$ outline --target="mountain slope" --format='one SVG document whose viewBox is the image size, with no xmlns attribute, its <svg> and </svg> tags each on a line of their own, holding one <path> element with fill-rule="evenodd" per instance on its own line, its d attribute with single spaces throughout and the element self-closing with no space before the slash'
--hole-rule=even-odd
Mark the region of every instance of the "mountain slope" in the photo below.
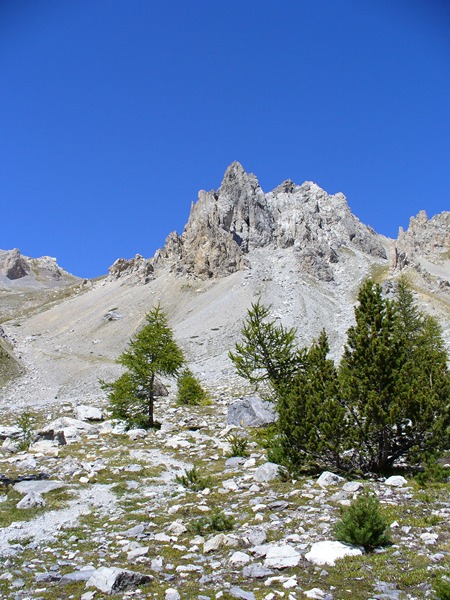
<svg viewBox="0 0 450 600">
<path fill-rule="evenodd" d="M 26 374 L 1 391 L 0 405 L 60 402 L 62 398 L 76 403 L 90 397 L 103 396 L 98 379 L 111 380 L 121 371 L 114 360 L 125 347 L 131 335 L 143 325 L 145 312 L 159 302 L 168 313 L 170 323 L 194 370 L 216 392 L 227 389 L 239 394 L 243 384 L 234 374 L 228 355 L 237 338 L 248 307 L 258 298 L 271 305 L 274 316 L 284 324 L 297 326 L 299 343 L 308 344 L 325 326 L 330 338 L 333 356 L 337 358 L 341 353 L 346 331 L 352 321 L 357 289 L 364 277 L 373 276 L 386 283 L 386 292 L 392 293 L 391 281 L 401 272 L 408 272 L 422 306 L 440 319 L 444 327 L 446 339 L 450 340 L 450 300 L 447 263 L 448 237 L 443 233 L 448 213 L 425 222 L 412 220 L 412 227 L 395 241 L 380 237 L 352 214 L 342 193 L 331 196 L 311 182 L 298 186 L 288 180 L 265 195 L 254 176 L 246 173 L 237 162 L 228 168 L 218 192 L 201 192 L 182 235 L 170 234 L 164 247 L 151 260 L 138 256 L 131 260 L 120 259 L 111 267 L 108 279 L 74 286 L 67 298 L 56 298 L 51 308 L 8 321 L 4 327 L 27 370 Z M 427 268 L 428 262 L 440 270 L 440 277 Z M 409 260 L 393 260 L 405 254 Z"/>
</svg>

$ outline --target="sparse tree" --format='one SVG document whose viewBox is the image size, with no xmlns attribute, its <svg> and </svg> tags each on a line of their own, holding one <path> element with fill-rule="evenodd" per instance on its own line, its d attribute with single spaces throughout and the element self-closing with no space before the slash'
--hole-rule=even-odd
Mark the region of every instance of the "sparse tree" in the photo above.
<svg viewBox="0 0 450 600">
<path fill-rule="evenodd" d="M 115 381 L 111 383 L 103 383 L 103 387 L 108 390 L 110 403 L 113 417 L 126 421 L 129 426 L 138 426 L 146 428 L 155 427 L 154 414 L 155 380 L 157 375 L 176 376 L 184 363 L 184 357 L 182 351 L 174 340 L 172 331 L 167 323 L 167 317 L 159 305 L 146 314 L 146 324 L 132 339 L 129 343 L 128 349 L 120 355 L 117 361 L 125 367 L 126 371 Z"/>
<path fill-rule="evenodd" d="M 353 437 L 357 449 L 358 467 L 363 470 L 378 471 L 388 467 L 390 459 L 390 445 L 392 433 L 392 413 L 395 403 L 396 374 L 399 366 L 400 350 L 400 340 L 395 336 L 396 320 L 393 303 L 383 298 L 381 287 L 369 279 L 361 286 L 358 296 L 359 305 L 355 309 L 356 324 L 348 329 L 347 342 L 340 366 L 340 393 L 343 401 L 350 413 L 353 423 Z"/>
<path fill-rule="evenodd" d="M 246 379 L 257 387 L 263 382 L 268 382 L 275 392 L 290 383 L 295 374 L 302 367 L 305 352 L 298 349 L 295 339 L 296 335 L 296 328 L 285 328 L 282 324 L 278 324 L 273 320 L 269 320 L 270 308 L 265 306 L 258 300 L 248 311 L 247 317 L 241 332 L 243 340 L 235 345 L 235 351 L 229 353 L 229 357 L 232 361 L 239 375 Z"/>
</svg>

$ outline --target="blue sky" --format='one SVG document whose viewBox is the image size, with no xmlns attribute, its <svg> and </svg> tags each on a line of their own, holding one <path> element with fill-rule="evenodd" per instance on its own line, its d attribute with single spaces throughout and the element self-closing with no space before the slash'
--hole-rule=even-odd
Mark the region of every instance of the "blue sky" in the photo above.
<svg viewBox="0 0 450 600">
<path fill-rule="evenodd" d="M 399 226 L 407 227 L 410 216 L 425 208 L 429 216 L 450 208 L 450 7 L 445 0 L 124 0 L 3 0 L 0 4 L 0 195 L 2 222 L 0 249 L 20 248 L 27 256 L 52 255 L 66 269 L 84 278 L 104 274 L 117 257 L 151 256 L 172 229 L 181 233 L 198 190 L 218 188 L 226 167 L 236 159 L 257 175 L 263 190 L 268 191 L 289 177 L 299 184 L 311 179 L 330 193 L 344 192 L 354 213 L 378 232 L 395 238 Z"/>
</svg>

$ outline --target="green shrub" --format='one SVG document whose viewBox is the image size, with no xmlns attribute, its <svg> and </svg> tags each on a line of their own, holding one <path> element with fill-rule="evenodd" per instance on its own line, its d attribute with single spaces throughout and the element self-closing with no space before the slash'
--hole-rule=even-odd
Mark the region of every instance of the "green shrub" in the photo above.
<svg viewBox="0 0 450 600">
<path fill-rule="evenodd" d="M 245 457 L 249 456 L 248 447 L 249 440 L 248 439 L 237 434 L 230 434 L 225 440 L 230 443 L 231 447 L 230 451 L 227 454 L 228 457 Z"/>
<path fill-rule="evenodd" d="M 212 484 L 212 479 L 209 477 L 205 477 L 201 475 L 195 466 L 189 470 L 185 470 L 185 474 L 180 476 L 176 475 L 176 481 L 185 487 L 194 491 L 199 491 L 204 489 L 208 487 Z"/>
<path fill-rule="evenodd" d="M 190 531 L 198 535 L 202 535 L 208 532 L 218 532 L 229 531 L 233 529 L 235 522 L 233 517 L 224 513 L 223 511 L 215 510 L 207 517 L 201 517 L 192 521 L 189 526 Z"/>
<path fill-rule="evenodd" d="M 349 507 L 343 509 L 341 519 L 335 526 L 333 531 L 336 539 L 345 543 L 356 545 L 363 546 L 366 551 L 370 551 L 380 546 L 388 545 L 391 543 L 387 519 L 381 512 L 378 499 L 374 496 L 367 492 L 363 492 L 353 501 Z"/>
<path fill-rule="evenodd" d="M 198 380 L 189 369 L 185 369 L 178 378 L 177 382 L 178 388 L 177 399 L 178 403 L 186 405 L 205 405 L 210 404 L 210 400 L 208 394 L 203 388 Z"/>
<path fill-rule="evenodd" d="M 426 487 L 427 484 L 437 483 L 441 483 L 445 482 L 449 479 L 450 475 L 450 469 L 444 467 L 435 460 L 429 460 L 425 465 L 424 470 L 418 473 L 415 477 L 418 484 L 422 487 Z"/>
<path fill-rule="evenodd" d="M 32 442 L 33 434 L 33 421 L 31 413 L 27 412 L 23 412 L 17 420 L 17 425 L 21 431 L 21 438 L 18 445 L 19 450 L 28 450 Z"/>
<path fill-rule="evenodd" d="M 450 600 L 450 573 L 447 574 L 440 577 L 435 583 L 433 587 L 437 600 Z"/>
</svg>

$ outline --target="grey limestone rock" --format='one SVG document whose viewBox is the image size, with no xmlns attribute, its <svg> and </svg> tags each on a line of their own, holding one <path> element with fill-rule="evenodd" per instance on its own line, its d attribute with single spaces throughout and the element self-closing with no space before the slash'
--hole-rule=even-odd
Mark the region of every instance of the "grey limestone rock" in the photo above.
<svg viewBox="0 0 450 600">
<path fill-rule="evenodd" d="M 0 440 L 5 440 L 8 438 L 16 439 L 20 439 L 21 435 L 22 435 L 22 431 L 19 427 L 15 426 L 0 426 Z"/>
<path fill-rule="evenodd" d="M 22 255 L 19 249 L 16 248 L 12 250 L 0 250 L 0 285 L 8 287 L 14 286 L 38 288 L 59 286 L 73 282 L 79 279 L 67 272 L 58 265 L 56 259 L 52 257 L 46 256 L 38 258 L 32 258 Z"/>
<path fill-rule="evenodd" d="M 443 265 L 445 261 L 449 262 L 450 240 L 450 212 L 446 211 L 436 215 L 429 220 L 426 212 L 421 210 L 416 217 L 411 217 L 408 228 L 405 232 L 401 227 L 396 241 L 391 259 L 391 268 L 401 270 L 410 265 L 417 266 L 425 259 L 439 265 Z"/>
<path fill-rule="evenodd" d="M 268 568 L 283 569 L 289 567 L 294 567 L 298 565 L 301 559 L 301 554 L 292 546 L 288 544 L 277 546 L 269 546 L 265 557 L 264 566 Z"/>
<path fill-rule="evenodd" d="M 109 269 L 109 278 L 114 280 L 128 276 L 132 276 L 138 282 L 146 284 L 153 279 L 153 274 L 154 268 L 151 260 L 145 259 L 141 254 L 137 254 L 134 258 L 130 259 L 118 258 Z"/>
<path fill-rule="evenodd" d="M 254 563 L 244 567 L 243 572 L 244 577 L 256 579 L 261 579 L 273 575 L 274 571 L 264 566 L 260 563 Z"/>
<path fill-rule="evenodd" d="M 99 408 L 93 406 L 83 405 L 78 405 L 75 409 L 76 419 L 83 421 L 103 421 L 104 418 L 103 413 Z"/>
<path fill-rule="evenodd" d="M 101 567 L 94 571 L 86 583 L 86 587 L 94 587 L 104 593 L 111 594 L 126 591 L 151 582 L 154 577 L 136 572 L 114 567 Z"/>
<path fill-rule="evenodd" d="M 263 400 L 257 396 L 248 396 L 233 402 L 228 408 L 227 421 L 229 425 L 234 425 L 244 427 L 260 427 L 275 422 L 277 418 L 277 416 L 272 404 Z"/>
<path fill-rule="evenodd" d="M 18 249 L 14 249 L 5 253 L 0 258 L 0 270 L 8 279 L 13 280 L 19 279 L 28 275 L 29 267 L 26 261 Z"/>
<path fill-rule="evenodd" d="M 60 579 L 60 583 L 63 584 L 82 581 L 88 581 L 95 572 L 97 570 L 93 567 L 89 567 L 78 570 L 80 571 L 75 571 L 64 574 Z"/>
<path fill-rule="evenodd" d="M 344 478 L 338 475 L 328 471 L 324 471 L 317 480 L 317 484 L 321 487 L 324 488 L 332 485 L 336 485 L 344 481 Z"/>
<path fill-rule="evenodd" d="M 345 544 L 338 541 L 322 541 L 313 544 L 309 552 L 304 556 L 308 561 L 316 565 L 325 565 L 334 566 L 336 560 L 345 556 L 358 556 L 363 554 L 363 549 Z"/>
<path fill-rule="evenodd" d="M 59 481 L 47 480 L 43 481 L 35 480 L 29 481 L 22 481 L 17 483 L 13 486 L 14 490 L 25 495 L 33 494 L 37 494 L 41 495 L 50 491 L 66 487 L 66 483 Z"/>
<path fill-rule="evenodd" d="M 256 600 L 256 598 L 253 592 L 248 592 L 237 586 L 233 586 L 229 591 L 229 593 L 232 597 L 237 598 L 243 600 Z"/>
<path fill-rule="evenodd" d="M 255 480 L 261 483 L 267 483 L 277 478 L 279 474 L 279 470 L 280 468 L 278 464 L 267 462 L 257 468 L 253 476 Z"/>
<path fill-rule="evenodd" d="M 28 509 L 33 508 L 43 507 L 47 504 L 44 499 L 40 493 L 31 491 L 25 496 L 17 503 L 16 507 L 20 509 Z"/>
<path fill-rule="evenodd" d="M 241 164 L 234 162 L 227 169 L 218 191 L 200 191 L 197 202 L 192 204 L 189 218 L 181 236 L 174 232 L 169 235 L 163 248 L 157 251 L 153 258 L 147 260 L 138 255 L 132 260 L 118 259 L 110 269 L 110 277 L 115 278 L 133 275 L 135 279 L 147 281 L 160 269 L 166 268 L 177 274 L 191 275 L 201 279 L 222 277 L 249 267 L 248 253 L 263 247 L 283 248 L 294 247 L 298 253 L 298 269 L 325 281 L 331 281 L 333 277 L 333 265 L 338 262 L 341 248 L 354 248 L 373 257 L 386 259 L 386 252 L 376 233 L 361 223 L 351 212 L 343 194 L 329 195 L 315 183 L 307 182 L 299 186 L 288 180 L 267 194 L 263 192 L 255 175 L 245 171 Z"/>
</svg>

